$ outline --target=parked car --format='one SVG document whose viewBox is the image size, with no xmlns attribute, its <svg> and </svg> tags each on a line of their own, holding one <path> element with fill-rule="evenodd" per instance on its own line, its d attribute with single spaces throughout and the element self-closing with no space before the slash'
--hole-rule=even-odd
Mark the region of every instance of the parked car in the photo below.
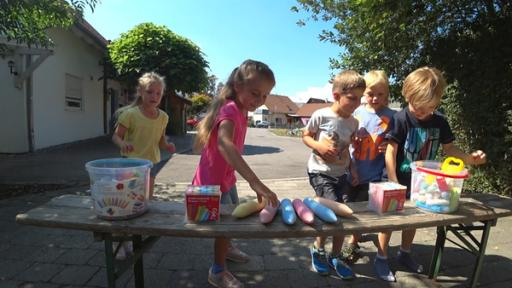
<svg viewBox="0 0 512 288">
<path fill-rule="evenodd" d="M 269 128 L 270 124 L 268 121 L 261 121 L 257 123 L 256 126 L 258 128 Z"/>
<path fill-rule="evenodd" d="M 186 124 L 191 127 L 195 127 L 199 122 L 195 117 L 193 118 L 189 118 L 191 119 L 186 120 Z"/>
<path fill-rule="evenodd" d="M 191 128 L 192 128 L 196 127 L 199 122 L 206 116 L 206 113 L 201 113 L 199 114 L 198 114 L 193 117 L 186 120 L 186 124 Z"/>
</svg>

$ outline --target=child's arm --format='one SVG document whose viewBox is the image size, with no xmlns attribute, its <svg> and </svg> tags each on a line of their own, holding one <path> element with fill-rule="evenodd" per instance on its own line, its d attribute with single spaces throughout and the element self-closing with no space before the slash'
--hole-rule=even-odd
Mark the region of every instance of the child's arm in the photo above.
<svg viewBox="0 0 512 288">
<path fill-rule="evenodd" d="M 359 183 L 359 176 L 357 171 L 357 167 L 356 160 L 354 157 L 353 153 L 349 152 L 350 160 L 349 166 L 349 170 L 351 175 L 351 185 L 354 187 L 358 185 Z M 356 137 L 356 133 L 354 133 L 351 137 L 351 143 L 352 147 L 353 147 L 357 146 L 356 141 L 361 141 Z"/>
<path fill-rule="evenodd" d="M 128 153 L 133 151 L 134 149 L 133 145 L 123 140 L 126 132 L 127 128 L 121 124 L 118 124 L 114 134 L 113 133 L 112 139 L 113 143 L 117 145 L 121 150 L 124 153 Z"/>
<path fill-rule="evenodd" d="M 249 183 L 251 188 L 256 192 L 259 202 L 262 202 L 262 197 L 266 198 L 276 208 L 278 204 L 278 200 L 276 194 L 269 189 L 266 185 L 264 185 L 244 160 L 233 142 L 234 130 L 234 123 L 231 121 L 221 121 L 219 125 L 217 143 L 219 151 L 227 162 L 231 166 Z"/>
<path fill-rule="evenodd" d="M 170 153 L 172 154 L 173 153 L 176 151 L 176 147 L 175 147 L 174 143 L 168 143 L 166 138 L 165 133 L 163 133 L 160 139 L 159 143 L 159 147 L 166 150 Z"/>
<path fill-rule="evenodd" d="M 336 148 L 329 145 L 325 145 L 320 142 L 314 139 L 315 135 L 316 134 L 306 129 L 304 129 L 302 139 L 303 139 L 303 143 L 310 148 L 318 152 L 323 159 L 327 161 L 334 161 L 336 158 L 337 154 L 337 150 Z"/>
<path fill-rule="evenodd" d="M 398 183 L 398 181 L 396 173 L 396 160 L 398 145 L 396 142 L 390 140 L 388 143 L 386 150 L 385 155 L 386 170 L 388 175 L 388 179 L 391 181 Z"/>
<path fill-rule="evenodd" d="M 483 151 L 479 150 L 475 151 L 470 154 L 465 153 L 452 143 L 444 144 L 442 146 L 443 150 L 446 155 L 458 158 L 463 160 L 465 164 L 472 165 L 480 165 L 485 163 L 486 161 L 486 155 Z"/>
</svg>

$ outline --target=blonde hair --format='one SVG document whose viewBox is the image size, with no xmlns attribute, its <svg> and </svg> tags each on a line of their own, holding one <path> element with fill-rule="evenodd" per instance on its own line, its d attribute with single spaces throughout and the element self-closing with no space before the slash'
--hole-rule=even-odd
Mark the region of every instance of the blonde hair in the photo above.
<svg viewBox="0 0 512 288">
<path fill-rule="evenodd" d="M 138 106 L 142 103 L 142 94 L 143 90 L 156 83 L 162 86 L 162 91 L 166 90 L 165 89 L 165 78 L 157 73 L 155 72 L 146 72 L 137 80 L 138 84 L 136 88 L 136 97 L 132 103 L 120 108 L 115 112 L 114 117 L 118 119 L 120 114 L 126 110 L 130 108 Z M 116 127 L 117 125 L 117 120 L 116 121 Z"/>
<path fill-rule="evenodd" d="M 201 150 L 206 144 L 214 127 L 215 120 L 218 113 L 221 108 L 227 100 L 235 100 L 237 96 L 234 87 L 235 83 L 243 85 L 251 81 L 257 77 L 261 77 L 271 82 L 275 86 L 275 79 L 272 70 L 265 64 L 261 62 L 249 59 L 244 61 L 241 65 L 232 71 L 226 83 L 222 88 L 218 96 L 213 100 L 208 109 L 207 114 L 204 118 L 198 125 L 198 132 L 195 139 L 194 148 L 196 152 Z"/>
<path fill-rule="evenodd" d="M 402 91 L 402 95 L 405 97 L 406 101 L 416 108 L 426 105 L 432 104 L 436 106 L 440 104 L 442 96 L 447 85 L 441 71 L 435 68 L 429 67 L 423 67 L 417 69 L 408 75 L 404 81 Z"/>
<path fill-rule="evenodd" d="M 337 92 L 341 94 L 347 93 L 351 90 L 359 88 L 363 90 L 367 87 L 364 78 L 360 74 L 355 71 L 351 70 L 346 70 L 336 75 L 333 80 L 332 92 Z"/>
<path fill-rule="evenodd" d="M 364 79 L 366 83 L 366 88 L 372 87 L 378 84 L 383 84 L 385 85 L 388 92 L 386 96 L 387 98 L 389 95 L 389 82 L 387 74 L 382 70 L 371 70 L 365 74 Z"/>
</svg>

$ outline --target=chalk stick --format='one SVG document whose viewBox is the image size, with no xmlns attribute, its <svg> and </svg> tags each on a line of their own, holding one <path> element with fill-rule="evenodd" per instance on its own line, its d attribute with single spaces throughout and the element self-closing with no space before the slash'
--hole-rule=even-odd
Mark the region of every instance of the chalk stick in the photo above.
<svg viewBox="0 0 512 288">
<path fill-rule="evenodd" d="M 325 198 L 318 197 L 314 197 L 314 200 L 319 203 L 329 208 L 330 209 L 337 215 L 345 217 L 351 216 L 353 214 L 353 210 L 345 204 L 341 203 Z"/>
<path fill-rule="evenodd" d="M 280 210 L 281 208 L 281 215 L 284 223 L 288 225 L 291 225 L 295 223 L 297 217 L 294 209 L 290 200 L 286 198 L 281 201 Z"/>
<path fill-rule="evenodd" d="M 272 222 L 272 221 L 277 213 L 277 212 L 279 208 L 279 204 L 275 207 L 273 207 L 271 203 L 269 203 L 260 211 L 259 216 L 259 218 L 261 223 L 266 224 Z"/>
<path fill-rule="evenodd" d="M 315 201 L 311 198 L 310 197 L 306 197 L 303 202 L 308 208 L 312 210 L 314 214 L 324 221 L 330 223 L 335 223 L 337 222 L 337 218 L 335 214 L 332 210 L 325 206 Z"/>
<path fill-rule="evenodd" d="M 295 210 L 298 216 L 304 223 L 308 224 L 312 224 L 314 221 L 314 213 L 303 203 L 301 199 L 294 199 L 292 203 Z"/>
<path fill-rule="evenodd" d="M 233 210 L 232 215 L 233 216 L 237 218 L 244 218 L 261 210 L 266 206 L 266 202 L 267 201 L 263 200 L 262 203 L 258 203 L 256 200 L 251 200 L 240 204 Z"/>
</svg>

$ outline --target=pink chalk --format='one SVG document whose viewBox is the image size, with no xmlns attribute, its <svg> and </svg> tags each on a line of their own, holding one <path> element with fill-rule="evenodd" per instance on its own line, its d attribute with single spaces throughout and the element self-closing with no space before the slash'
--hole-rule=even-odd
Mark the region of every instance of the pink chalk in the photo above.
<svg viewBox="0 0 512 288">
<path fill-rule="evenodd" d="M 271 223 L 274 218 L 279 208 L 279 202 L 278 205 L 276 207 L 272 207 L 272 205 L 273 204 L 269 203 L 260 211 L 259 216 L 260 222 L 264 224 Z"/>
<path fill-rule="evenodd" d="M 307 224 L 312 224 L 314 221 L 314 215 L 312 211 L 299 199 L 294 199 L 292 203 L 295 210 L 297 214 L 302 221 Z"/>
</svg>

